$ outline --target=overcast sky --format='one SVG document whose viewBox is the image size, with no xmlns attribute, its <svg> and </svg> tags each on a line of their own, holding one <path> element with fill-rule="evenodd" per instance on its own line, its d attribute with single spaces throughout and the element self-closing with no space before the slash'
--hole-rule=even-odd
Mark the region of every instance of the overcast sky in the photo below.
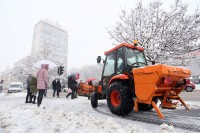
<svg viewBox="0 0 200 133">
<path fill-rule="evenodd" d="M 111 28 L 116 22 L 119 18 L 122 9 L 127 9 L 134 8 L 138 0 L 0 0 L 0 67 L 0 73 L 8 68 L 12 68 L 13 63 L 30 54 L 31 50 L 32 40 L 34 25 L 39 21 L 46 18 L 58 23 L 64 27 L 67 31 L 69 35 L 68 48 L 69 48 L 68 57 L 68 68 L 75 67 L 80 67 L 86 65 L 96 64 L 96 57 L 99 55 L 103 55 L 104 51 L 108 50 L 108 49 L 113 47 L 113 40 L 111 40 L 109 35 L 106 29 Z M 200 4 L 200 0 L 182 0 L 189 4 L 189 12 L 192 13 Z M 174 0 L 169 0 L 165 1 L 162 7 L 169 11 L 169 6 Z M 143 0 L 143 4 L 147 4 L 149 0 Z"/>
</svg>

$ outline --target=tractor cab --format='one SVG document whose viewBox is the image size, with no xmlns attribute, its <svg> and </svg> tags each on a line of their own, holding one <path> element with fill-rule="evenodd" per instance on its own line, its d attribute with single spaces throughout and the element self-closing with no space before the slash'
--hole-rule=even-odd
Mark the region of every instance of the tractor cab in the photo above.
<svg viewBox="0 0 200 133">
<path fill-rule="evenodd" d="M 123 78 L 122 73 L 123 74 L 131 74 L 133 68 L 137 68 L 147 66 L 147 62 L 143 50 L 144 52 L 144 49 L 136 45 L 138 44 L 136 42 L 134 45 L 122 43 L 122 44 L 119 45 L 108 51 L 107 51 L 104 53 L 106 57 L 104 61 L 104 65 L 102 74 L 101 85 L 103 94 L 106 94 L 106 91 L 109 85 L 112 81 L 111 79 L 115 80 Z M 97 64 L 101 62 L 101 58 L 102 57 L 98 56 L 97 60 Z M 121 75 L 122 77 L 120 77 Z"/>
</svg>

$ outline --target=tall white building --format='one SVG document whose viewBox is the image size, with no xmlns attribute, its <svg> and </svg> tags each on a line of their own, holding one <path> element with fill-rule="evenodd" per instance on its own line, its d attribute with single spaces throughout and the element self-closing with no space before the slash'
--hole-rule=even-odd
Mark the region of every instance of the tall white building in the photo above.
<svg viewBox="0 0 200 133">
<path fill-rule="evenodd" d="M 32 42 L 31 56 L 36 58 L 37 59 L 44 59 L 51 60 L 58 65 L 63 65 L 65 68 L 65 70 L 67 66 L 68 50 L 68 34 L 66 30 L 61 26 L 57 23 L 55 23 L 51 21 L 46 19 L 47 20 L 41 20 L 35 25 Z M 58 63 L 55 62 L 57 61 Z"/>
</svg>

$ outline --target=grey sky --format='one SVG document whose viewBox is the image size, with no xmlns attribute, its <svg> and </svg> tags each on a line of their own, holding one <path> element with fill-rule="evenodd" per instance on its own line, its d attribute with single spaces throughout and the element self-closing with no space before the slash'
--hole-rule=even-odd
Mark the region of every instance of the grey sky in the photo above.
<svg viewBox="0 0 200 133">
<path fill-rule="evenodd" d="M 33 30 L 36 23 L 40 20 L 46 18 L 57 22 L 64 27 L 65 27 L 69 34 L 69 39 L 68 68 L 73 67 L 79 67 L 85 65 L 96 64 L 96 59 L 97 55 L 103 55 L 104 51 L 109 49 L 109 48 L 113 47 L 112 42 L 105 28 L 111 28 L 115 24 L 118 19 L 121 12 L 121 9 L 133 7 L 134 8 L 137 1 L 135 0 L 0 0 L 0 62 L 0 72 L 5 70 L 9 65 L 11 69 L 12 64 L 25 56 L 30 54 L 31 50 Z M 200 0 L 185 0 L 183 1 L 189 4 L 189 12 L 193 12 L 200 3 Z M 164 2 L 163 8 L 167 9 L 168 11 L 170 3 L 174 0 L 168 0 L 167 2 L 163 0 Z M 144 4 L 148 3 L 148 0 L 143 0 Z"/>
</svg>

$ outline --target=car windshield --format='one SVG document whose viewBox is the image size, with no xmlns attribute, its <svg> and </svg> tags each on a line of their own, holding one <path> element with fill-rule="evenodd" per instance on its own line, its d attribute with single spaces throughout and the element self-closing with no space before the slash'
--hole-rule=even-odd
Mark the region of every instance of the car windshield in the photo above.
<svg viewBox="0 0 200 133">
<path fill-rule="evenodd" d="M 20 85 L 15 84 L 11 84 L 10 87 L 20 87 Z"/>
<path fill-rule="evenodd" d="M 145 59 L 145 57 L 143 51 L 138 50 L 136 49 L 126 48 L 127 62 L 128 65 L 133 66 L 138 66 L 139 67 L 148 65 L 147 64 L 147 63 Z"/>
</svg>

